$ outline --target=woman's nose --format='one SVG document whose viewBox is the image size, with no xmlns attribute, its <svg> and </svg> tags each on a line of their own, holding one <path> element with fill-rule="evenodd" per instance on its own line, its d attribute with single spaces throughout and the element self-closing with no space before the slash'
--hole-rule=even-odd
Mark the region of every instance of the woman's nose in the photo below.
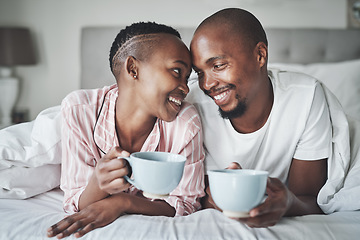
<svg viewBox="0 0 360 240">
<path fill-rule="evenodd" d="M 183 82 L 180 86 L 180 90 L 186 95 L 188 94 L 190 90 L 187 84 L 187 80 Z"/>
</svg>

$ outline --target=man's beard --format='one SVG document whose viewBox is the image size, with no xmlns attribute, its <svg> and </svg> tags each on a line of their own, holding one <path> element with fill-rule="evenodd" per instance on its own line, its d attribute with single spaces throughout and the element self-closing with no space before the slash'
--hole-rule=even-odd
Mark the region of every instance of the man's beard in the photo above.
<svg viewBox="0 0 360 240">
<path fill-rule="evenodd" d="M 228 111 L 223 111 L 219 106 L 219 112 L 222 118 L 226 119 L 230 119 L 239 117 L 243 115 L 247 109 L 246 101 L 244 100 L 239 100 L 239 101 L 236 107 L 232 110 Z M 238 99 L 239 99 L 238 95 L 237 98 Z"/>
</svg>

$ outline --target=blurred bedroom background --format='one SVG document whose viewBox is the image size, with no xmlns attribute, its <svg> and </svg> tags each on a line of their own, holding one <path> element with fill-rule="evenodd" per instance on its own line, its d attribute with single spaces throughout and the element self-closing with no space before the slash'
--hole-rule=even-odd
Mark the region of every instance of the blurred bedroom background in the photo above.
<svg viewBox="0 0 360 240">
<path fill-rule="evenodd" d="M 0 0 L 0 27 L 24 27 L 29 29 L 33 43 L 36 59 L 36 63 L 32 65 L 21 66 L 13 66 L 13 73 L 19 80 L 19 93 L 14 110 L 18 117 L 18 121 L 24 121 L 33 120 L 40 112 L 46 108 L 60 104 L 62 99 L 70 92 L 80 87 L 80 46 L 81 28 L 89 26 L 117 26 L 126 25 L 140 21 L 154 21 L 178 27 L 195 27 L 206 17 L 218 10 L 227 7 L 240 7 L 248 10 L 257 16 L 265 27 L 332 28 L 342 29 L 351 27 L 348 21 L 348 4 L 355 0 L 225 0 L 221 1 L 215 0 L 183 0 L 179 1 L 167 0 L 134 0 L 130 1 L 112 0 Z"/>
</svg>

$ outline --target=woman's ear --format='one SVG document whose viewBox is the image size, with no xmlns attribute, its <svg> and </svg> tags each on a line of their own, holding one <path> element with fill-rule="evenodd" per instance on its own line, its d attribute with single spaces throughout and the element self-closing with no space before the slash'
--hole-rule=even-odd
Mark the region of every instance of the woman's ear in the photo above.
<svg viewBox="0 0 360 240">
<path fill-rule="evenodd" d="M 268 54 L 266 53 L 268 53 L 266 44 L 263 42 L 259 42 L 256 47 L 257 51 L 258 59 L 258 61 L 260 65 L 260 67 L 263 67 L 267 62 Z"/>
<path fill-rule="evenodd" d="M 136 58 L 132 56 L 128 56 L 125 62 L 125 66 L 126 68 L 127 74 L 129 74 L 132 78 L 137 79 L 138 75 L 137 62 Z"/>
</svg>

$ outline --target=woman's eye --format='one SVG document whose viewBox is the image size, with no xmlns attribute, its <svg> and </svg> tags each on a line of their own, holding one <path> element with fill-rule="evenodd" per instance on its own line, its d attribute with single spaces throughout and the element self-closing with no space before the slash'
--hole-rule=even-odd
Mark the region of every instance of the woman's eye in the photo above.
<svg viewBox="0 0 360 240">
<path fill-rule="evenodd" d="M 173 70 L 176 74 L 180 75 L 181 71 L 182 70 L 175 68 L 177 69 L 173 69 Z"/>
</svg>

